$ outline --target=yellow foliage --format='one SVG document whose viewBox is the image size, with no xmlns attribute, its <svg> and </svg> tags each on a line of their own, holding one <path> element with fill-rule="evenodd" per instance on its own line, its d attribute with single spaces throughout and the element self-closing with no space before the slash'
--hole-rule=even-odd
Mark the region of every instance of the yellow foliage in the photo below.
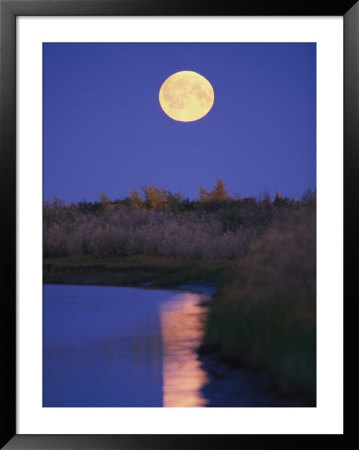
<svg viewBox="0 0 359 450">
<path fill-rule="evenodd" d="M 146 200 L 151 208 L 156 209 L 162 209 L 166 206 L 168 199 L 168 191 L 162 188 L 159 188 L 155 186 L 151 185 L 150 185 L 143 189 L 145 190 L 144 191 L 146 196 Z"/>
<path fill-rule="evenodd" d="M 142 207 L 144 206 L 144 202 L 138 190 L 136 189 L 132 189 L 134 190 L 131 190 L 129 195 L 130 199 L 132 205 L 136 207 Z"/>
<path fill-rule="evenodd" d="M 233 197 L 231 197 L 224 181 L 218 178 L 217 177 L 216 183 L 213 187 L 212 191 L 211 192 L 207 192 L 202 186 L 200 186 L 199 191 L 199 201 L 201 202 L 216 201 L 222 201 L 233 200 Z"/>
</svg>

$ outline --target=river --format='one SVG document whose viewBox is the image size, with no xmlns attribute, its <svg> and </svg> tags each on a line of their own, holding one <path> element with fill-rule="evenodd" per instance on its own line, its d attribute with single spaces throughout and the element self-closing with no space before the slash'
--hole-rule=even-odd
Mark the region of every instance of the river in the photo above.
<svg viewBox="0 0 359 450">
<path fill-rule="evenodd" d="M 199 357 L 196 351 L 201 343 L 206 309 L 201 303 L 209 298 L 210 288 L 194 293 L 191 287 L 184 290 L 167 290 L 120 287 L 50 285 L 44 285 L 43 308 L 43 407 L 162 407 L 245 406 L 304 406 L 299 399 L 282 399 L 272 392 L 265 377 L 240 370 L 232 370 L 217 364 L 213 357 Z"/>
</svg>

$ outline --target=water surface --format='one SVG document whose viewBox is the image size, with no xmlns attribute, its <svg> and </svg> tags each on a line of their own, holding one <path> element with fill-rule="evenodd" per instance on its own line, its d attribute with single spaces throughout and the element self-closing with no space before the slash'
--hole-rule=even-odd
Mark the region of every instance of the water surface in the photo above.
<svg viewBox="0 0 359 450">
<path fill-rule="evenodd" d="M 203 316 L 206 310 L 198 304 L 207 297 L 202 293 L 117 287 L 44 285 L 44 327 L 43 406 L 50 406 L 138 407 L 173 406 L 204 406 L 208 402 L 201 391 L 208 379 L 195 351 L 200 343 L 203 330 Z"/>
</svg>

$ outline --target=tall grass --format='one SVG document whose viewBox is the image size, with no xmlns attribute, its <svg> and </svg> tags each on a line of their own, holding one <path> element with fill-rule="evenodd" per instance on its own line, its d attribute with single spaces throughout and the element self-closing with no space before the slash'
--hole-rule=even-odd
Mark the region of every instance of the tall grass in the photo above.
<svg viewBox="0 0 359 450">
<path fill-rule="evenodd" d="M 178 201 L 175 208 L 158 209 L 133 206 L 124 202 L 121 205 L 107 201 L 97 206 L 92 204 L 64 205 L 57 201 L 44 203 L 44 225 L 43 229 L 44 257 L 92 255 L 96 257 L 113 256 L 154 255 L 190 259 L 239 259 L 247 254 L 250 244 L 257 241 L 271 223 L 286 220 L 289 213 L 309 208 L 307 202 L 285 201 L 279 203 L 277 198 L 273 203 L 267 199 L 257 202 L 252 199 L 236 200 L 206 203 L 194 202 L 189 204 L 184 201 Z"/>
<path fill-rule="evenodd" d="M 316 376 L 316 280 L 315 208 L 293 213 L 284 221 L 272 224 L 259 239 L 251 243 L 248 254 L 237 263 L 238 275 L 222 287 L 211 307 L 208 319 L 203 351 L 217 351 L 225 359 L 233 364 L 239 364 L 258 369 L 265 369 L 271 373 L 276 387 L 283 393 L 299 393 L 307 397 L 310 404 L 315 404 Z"/>
</svg>

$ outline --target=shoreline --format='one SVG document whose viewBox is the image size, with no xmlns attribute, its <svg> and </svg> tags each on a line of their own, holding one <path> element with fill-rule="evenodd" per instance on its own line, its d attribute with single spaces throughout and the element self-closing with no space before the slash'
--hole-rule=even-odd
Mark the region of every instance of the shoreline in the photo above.
<svg viewBox="0 0 359 450">
<path fill-rule="evenodd" d="M 201 350 L 203 341 L 195 351 L 202 368 L 206 373 L 208 378 L 208 382 L 202 389 L 210 399 L 210 401 L 207 407 L 298 407 L 309 407 L 313 406 L 310 401 L 299 396 L 282 394 L 276 390 L 270 375 L 264 371 L 254 371 L 249 367 L 244 367 L 232 366 L 229 361 L 224 360 L 221 355 L 214 352 L 209 354 Z M 199 303 L 202 306 L 208 307 L 212 297 L 215 294 L 214 283 L 203 283 L 201 284 L 180 285 L 172 287 L 156 286 L 152 284 L 129 286 L 117 286 L 100 285 L 103 287 L 109 287 L 162 290 L 175 291 L 186 291 L 203 295 L 207 298 Z M 232 398 L 233 404 L 228 404 L 228 398 Z M 223 404 L 223 391 L 225 394 L 226 402 Z M 95 286 L 82 284 L 77 286 Z M 66 284 L 62 283 L 59 286 Z"/>
<path fill-rule="evenodd" d="M 108 285 L 170 287 L 185 285 L 216 285 L 224 273 L 233 270 L 234 263 L 226 261 L 182 260 L 171 258 L 163 258 L 147 256 L 137 256 L 137 257 L 115 258 L 72 257 L 52 258 L 43 258 L 43 282 L 50 284 Z"/>
<path fill-rule="evenodd" d="M 315 350 L 315 323 L 312 317 L 298 315 L 293 302 L 278 302 L 275 297 L 268 297 L 266 301 L 248 298 L 241 293 L 242 274 L 238 270 L 235 261 L 182 260 L 171 258 L 145 256 L 125 257 L 110 257 L 105 258 L 83 257 L 44 258 L 43 284 L 89 285 L 128 287 L 140 288 L 186 290 L 210 296 L 214 301 L 205 300 L 202 305 L 208 307 L 208 311 L 204 334 L 198 353 L 202 359 L 216 355 L 217 364 L 236 370 L 242 369 L 250 371 L 267 373 L 273 381 L 273 388 L 280 396 L 307 399 L 306 406 L 316 406 L 315 367 L 316 363 Z M 292 348 L 298 349 L 294 354 Z M 271 309 L 266 306 L 270 303 Z"/>
</svg>

